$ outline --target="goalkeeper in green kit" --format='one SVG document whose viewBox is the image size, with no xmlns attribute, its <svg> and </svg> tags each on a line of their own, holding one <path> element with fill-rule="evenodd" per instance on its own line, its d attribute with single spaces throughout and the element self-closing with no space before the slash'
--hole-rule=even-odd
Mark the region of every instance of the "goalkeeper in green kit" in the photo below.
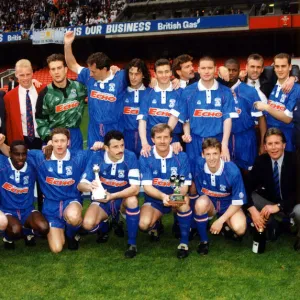
<svg viewBox="0 0 300 300">
<path fill-rule="evenodd" d="M 53 54 L 47 58 L 47 61 L 50 74 L 53 80 L 38 96 L 36 107 L 36 114 L 37 130 L 42 140 L 46 143 L 51 143 L 50 134 L 52 129 L 59 127 L 63 127 L 69 129 L 70 133 L 70 143 L 69 148 L 73 150 L 78 150 L 83 148 L 83 141 L 81 132 L 79 127 L 82 119 L 84 108 L 86 95 L 86 87 L 77 81 L 67 79 L 67 73 L 68 69 L 66 65 L 65 59 L 63 54 Z"/>
</svg>

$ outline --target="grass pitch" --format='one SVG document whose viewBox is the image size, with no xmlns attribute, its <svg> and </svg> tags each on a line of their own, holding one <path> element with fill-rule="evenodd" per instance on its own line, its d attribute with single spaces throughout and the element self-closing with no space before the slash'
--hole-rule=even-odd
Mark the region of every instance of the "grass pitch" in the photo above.
<svg viewBox="0 0 300 300">
<path fill-rule="evenodd" d="M 259 255 L 251 252 L 252 240 L 248 235 L 241 243 L 226 240 L 222 237 L 211 236 L 211 248 L 208 256 L 200 257 L 196 251 L 198 240 L 190 242 L 190 256 L 184 260 L 177 260 L 176 253 L 178 241 L 171 235 L 172 215 L 164 216 L 165 232 L 158 243 L 151 243 L 146 234 L 139 233 L 138 240 L 138 255 L 133 259 L 124 259 L 124 253 L 127 243 L 125 238 L 117 238 L 112 231 L 107 244 L 97 244 L 95 234 L 82 237 L 79 251 L 70 251 L 66 249 L 58 255 L 51 253 L 46 240 L 38 239 L 36 247 L 32 248 L 25 247 L 23 241 L 16 242 L 16 248 L 13 252 L 0 249 L 0 299 L 121 299 L 245 299 L 299 299 L 300 291 L 300 253 L 295 252 L 292 248 L 294 237 L 288 235 L 280 237 L 278 241 L 267 244 L 266 253 Z M 87 130 L 87 108 L 82 125 L 85 141 Z M 86 200 L 85 207 L 89 204 Z"/>
</svg>

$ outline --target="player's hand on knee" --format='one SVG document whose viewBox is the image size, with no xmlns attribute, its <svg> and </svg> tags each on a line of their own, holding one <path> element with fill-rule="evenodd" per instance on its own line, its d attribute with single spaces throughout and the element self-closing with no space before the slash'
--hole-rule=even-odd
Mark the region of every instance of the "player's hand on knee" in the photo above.
<svg viewBox="0 0 300 300">
<path fill-rule="evenodd" d="M 164 194 L 162 199 L 164 206 L 171 206 L 169 202 L 170 199 L 169 196 L 170 195 Z"/>
<path fill-rule="evenodd" d="M 229 73 L 228 69 L 224 66 L 220 66 L 219 69 L 219 77 L 224 80 L 228 82 L 229 80 Z"/>
<path fill-rule="evenodd" d="M 90 149 L 91 150 L 97 151 L 103 149 L 104 143 L 100 141 L 97 141 L 97 143 L 96 141 Z"/>
<path fill-rule="evenodd" d="M 183 151 L 183 149 L 180 143 L 179 142 L 175 142 L 171 144 L 172 148 L 173 148 L 173 152 L 176 154 L 178 154 L 178 153 Z"/>
<path fill-rule="evenodd" d="M 213 234 L 219 234 L 222 229 L 224 223 L 219 219 L 218 219 L 211 225 L 210 230 L 210 232 Z"/>
<path fill-rule="evenodd" d="M 143 157 L 147 157 L 151 156 L 151 153 L 150 152 L 152 147 L 148 144 L 146 144 L 142 146 L 141 153 L 140 153 Z"/>
<path fill-rule="evenodd" d="M 223 160 L 223 161 L 227 162 L 230 161 L 230 155 L 229 151 L 228 146 L 222 146 L 221 157 Z"/>
<path fill-rule="evenodd" d="M 182 135 L 182 138 L 183 142 L 188 143 L 189 143 L 193 140 L 192 139 L 191 135 Z"/>
<path fill-rule="evenodd" d="M 64 40 L 64 44 L 67 45 L 68 45 L 72 44 L 75 38 L 75 35 L 73 31 L 68 31 L 65 33 Z"/>
</svg>

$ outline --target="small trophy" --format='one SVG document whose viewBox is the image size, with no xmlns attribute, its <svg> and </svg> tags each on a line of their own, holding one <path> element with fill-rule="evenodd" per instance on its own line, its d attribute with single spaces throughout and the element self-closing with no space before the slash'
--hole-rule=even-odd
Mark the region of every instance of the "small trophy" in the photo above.
<svg viewBox="0 0 300 300">
<path fill-rule="evenodd" d="M 183 184 L 185 180 L 185 176 L 181 175 L 182 176 L 176 175 L 172 175 L 170 178 L 171 187 L 173 188 L 174 192 L 170 197 L 169 203 L 172 205 L 185 204 L 185 196 L 181 194 L 180 189 L 180 188 Z"/>
<path fill-rule="evenodd" d="M 98 183 L 99 185 L 96 190 L 95 188 L 92 192 L 92 200 L 99 200 L 106 199 L 106 196 L 105 191 L 101 183 L 99 176 L 100 167 L 96 164 L 95 163 L 93 167 L 93 171 L 95 174 L 95 179 Z"/>
</svg>

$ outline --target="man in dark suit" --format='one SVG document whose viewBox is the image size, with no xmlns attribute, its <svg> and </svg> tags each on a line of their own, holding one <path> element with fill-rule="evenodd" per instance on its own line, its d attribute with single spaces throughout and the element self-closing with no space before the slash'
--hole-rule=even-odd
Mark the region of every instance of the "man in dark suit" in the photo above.
<svg viewBox="0 0 300 300">
<path fill-rule="evenodd" d="M 5 136 L 6 134 L 6 130 L 5 117 L 5 113 L 4 98 L 5 92 L 0 90 L 0 133 L 4 134 Z"/>
<path fill-rule="evenodd" d="M 19 84 L 15 79 L 15 77 L 11 75 L 12 76 L 9 76 L 8 91 L 12 90 L 13 89 L 19 85 Z"/>
<path fill-rule="evenodd" d="M 266 133 L 264 139 L 265 148 L 267 153 L 260 155 L 256 160 L 252 169 L 248 175 L 245 184 L 247 192 L 248 200 L 246 207 L 250 214 L 254 224 L 257 229 L 267 227 L 267 231 L 271 239 L 276 239 L 276 231 L 279 225 L 278 220 L 289 217 L 293 218 L 297 226 L 297 239 L 294 246 L 294 250 L 300 250 L 300 204 L 296 204 L 296 158 L 295 153 L 285 151 L 286 142 L 284 134 L 278 128 L 269 128 Z"/>
</svg>

